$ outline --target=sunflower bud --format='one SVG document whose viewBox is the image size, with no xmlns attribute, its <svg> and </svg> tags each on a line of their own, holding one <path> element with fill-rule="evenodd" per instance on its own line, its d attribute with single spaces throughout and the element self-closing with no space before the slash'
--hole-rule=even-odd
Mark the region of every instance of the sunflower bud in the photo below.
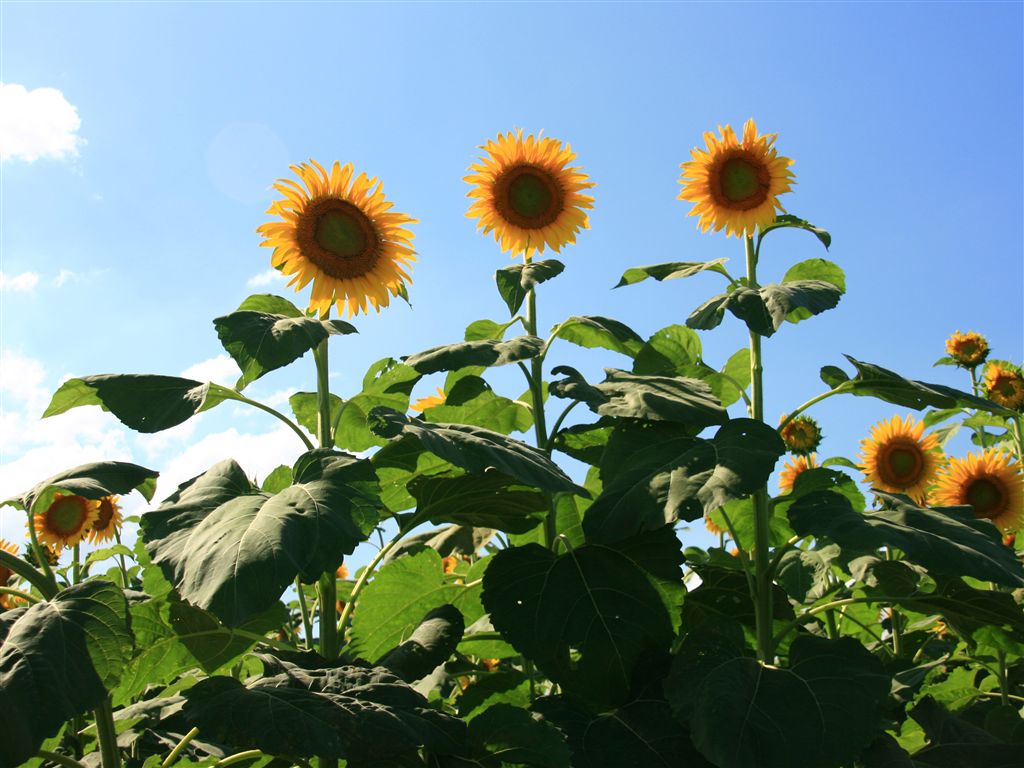
<svg viewBox="0 0 1024 768">
<path fill-rule="evenodd" d="M 971 369 L 975 368 L 985 360 L 989 352 L 989 346 L 987 340 L 980 334 L 973 332 L 962 333 L 957 330 L 946 342 L 946 352 L 956 363 L 960 367 Z"/>
<path fill-rule="evenodd" d="M 1020 367 L 1005 361 L 992 360 L 988 363 L 985 369 L 983 383 L 984 393 L 986 397 L 1001 406 L 1018 411 L 1024 410 L 1024 375 Z"/>
<path fill-rule="evenodd" d="M 788 450 L 797 455 L 809 455 L 817 449 L 822 439 L 822 433 L 818 424 L 814 419 L 804 416 L 797 416 L 780 428 L 779 433 Z M 786 416 L 782 416 L 782 422 L 786 421 Z"/>
</svg>

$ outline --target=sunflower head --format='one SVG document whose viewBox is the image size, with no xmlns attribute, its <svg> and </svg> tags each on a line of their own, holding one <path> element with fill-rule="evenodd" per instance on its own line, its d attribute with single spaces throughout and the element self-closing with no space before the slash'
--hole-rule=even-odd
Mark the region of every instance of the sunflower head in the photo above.
<svg viewBox="0 0 1024 768">
<path fill-rule="evenodd" d="M 98 515 L 87 534 L 88 541 L 94 544 L 115 539 L 117 533 L 122 525 L 123 519 L 118 501 L 120 497 L 114 496 L 106 496 L 99 500 Z"/>
<path fill-rule="evenodd" d="M 7 586 L 10 579 L 14 574 L 12 570 L 4 565 L 0 564 L 0 586 Z M 12 555 L 17 556 L 17 545 L 0 538 L 0 549 Z M 13 603 L 9 595 L 0 594 L 0 609 L 6 610 L 13 607 Z"/>
<path fill-rule="evenodd" d="M 52 501 L 45 511 L 34 516 L 34 526 L 39 542 L 51 546 L 57 550 L 80 543 L 99 516 L 100 501 L 90 500 L 78 495 L 55 493 Z"/>
<path fill-rule="evenodd" d="M 916 421 L 909 415 L 904 419 L 896 415 L 890 420 L 880 422 L 871 428 L 870 437 L 861 441 L 861 468 L 871 486 L 887 492 L 905 494 L 921 504 L 925 499 L 929 488 L 943 462 L 943 456 L 934 435 L 923 436 L 924 423 Z"/>
<path fill-rule="evenodd" d="M 411 246 L 413 233 L 404 226 L 417 221 L 404 214 L 390 211 L 393 205 L 384 198 L 381 182 L 362 173 L 355 177 L 353 165 L 335 162 L 329 172 L 314 160 L 290 167 L 303 184 L 283 178 L 273 187 L 284 196 L 266 211 L 283 219 L 261 225 L 257 230 L 264 238 L 260 245 L 273 248 L 271 265 L 292 278 L 289 283 L 297 292 L 313 281 L 309 310 L 326 317 L 332 305 L 348 316 L 388 306 L 392 296 L 404 296 L 415 254 Z"/>
<path fill-rule="evenodd" d="M 813 418 L 801 415 L 794 418 L 780 428 L 779 433 L 788 450 L 797 455 L 808 455 L 815 451 L 819 446 L 823 436 L 819 425 Z M 781 421 L 785 422 L 786 417 L 784 415 Z"/>
<path fill-rule="evenodd" d="M 577 232 L 590 226 L 585 210 L 593 207 L 593 198 L 581 192 L 595 186 L 578 167 L 568 167 L 576 157 L 569 145 L 552 138 L 529 135 L 524 138 L 522 128 L 488 141 L 481 148 L 488 154 L 470 168 L 471 173 L 463 179 L 474 186 L 467 194 L 473 201 L 466 215 L 478 219 L 477 226 L 485 234 L 492 232 L 501 249 L 514 256 L 522 253 L 528 262 L 534 253 L 542 253 L 546 246 L 557 252 L 566 244 L 575 243 Z"/>
<path fill-rule="evenodd" d="M 933 498 L 936 505 L 943 506 L 970 505 L 976 518 L 990 520 L 1005 533 L 1015 532 L 1024 525 L 1024 475 L 1019 464 L 1006 453 L 989 449 L 980 454 L 969 453 L 965 459 L 951 458 L 940 474 Z"/>
<path fill-rule="evenodd" d="M 779 486 L 782 494 L 787 494 L 792 492 L 797 478 L 800 474 L 809 469 L 817 468 L 816 454 L 812 453 L 807 455 L 796 455 L 789 461 L 785 462 L 779 478 Z"/>
<path fill-rule="evenodd" d="M 691 152 L 693 160 L 680 164 L 683 171 L 680 182 L 683 186 L 678 198 L 695 204 L 689 215 L 699 217 L 698 226 L 703 233 L 712 227 L 716 232 L 725 228 L 727 236 L 752 235 L 756 228 L 767 226 L 775 220 L 776 210 L 786 212 L 777 199 L 779 195 L 791 190 L 793 175 L 789 168 L 793 160 L 778 155 L 773 145 L 777 134 L 758 135 L 753 118 L 744 124 L 742 140 L 738 139 L 731 126 L 719 127 L 719 138 L 709 131 L 704 134 L 706 149 L 694 148 Z"/>
<path fill-rule="evenodd" d="M 720 536 L 726 532 L 720 525 L 719 526 L 710 515 L 705 515 L 704 518 L 705 527 L 712 535 Z"/>
<path fill-rule="evenodd" d="M 410 405 L 410 410 L 419 413 L 421 413 L 430 408 L 442 405 L 446 402 L 446 395 L 443 389 L 436 387 L 437 395 L 432 395 L 420 398 Z"/>
<path fill-rule="evenodd" d="M 1020 367 L 1006 361 L 992 360 L 986 365 L 983 384 L 986 397 L 999 405 L 1012 410 L 1024 410 L 1024 374 Z"/>
<path fill-rule="evenodd" d="M 960 367 L 972 369 L 976 367 L 984 361 L 989 352 L 989 346 L 987 340 L 980 334 L 973 332 L 962 333 L 957 330 L 946 342 L 946 352 L 956 363 Z"/>
<path fill-rule="evenodd" d="M 349 575 L 349 572 L 346 565 L 343 562 L 336 570 L 336 578 L 342 580 L 348 579 Z"/>
</svg>

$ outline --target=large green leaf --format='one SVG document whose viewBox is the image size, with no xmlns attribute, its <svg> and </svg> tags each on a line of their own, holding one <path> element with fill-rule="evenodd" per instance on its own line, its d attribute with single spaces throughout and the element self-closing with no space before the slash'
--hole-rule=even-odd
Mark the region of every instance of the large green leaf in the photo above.
<svg viewBox="0 0 1024 768">
<path fill-rule="evenodd" d="M 380 482 L 382 504 L 394 514 L 414 507 L 416 502 L 408 489 L 408 485 L 419 478 L 438 476 L 454 476 L 462 472 L 449 462 L 426 450 L 418 439 L 412 435 L 408 435 L 388 443 L 371 457 Z"/>
<path fill-rule="evenodd" d="M 551 259 L 504 267 L 496 271 L 495 278 L 499 292 L 508 307 L 510 315 L 515 315 L 520 309 L 528 291 L 537 285 L 555 277 L 564 271 L 564 264 L 557 260 Z"/>
<path fill-rule="evenodd" d="M 558 366 L 551 371 L 555 375 L 565 375 L 565 379 L 551 383 L 551 391 L 555 396 L 583 401 L 595 412 L 603 416 L 675 422 L 697 428 L 726 423 L 728 415 L 707 384 L 696 379 L 675 377 L 638 375 L 615 369 L 606 369 L 607 376 L 604 382 L 592 385 L 587 383 L 579 372 L 569 366 Z"/>
<path fill-rule="evenodd" d="M 597 316 L 575 316 L 568 319 L 553 329 L 554 336 L 586 348 L 605 348 L 634 358 L 645 342 L 635 331 L 619 321 L 609 318 Z"/>
<path fill-rule="evenodd" d="M 691 633 L 684 642 L 664 686 L 676 715 L 688 723 L 694 743 L 705 757 L 720 768 L 791 768 L 796 765 L 820 768 L 850 763 L 873 739 L 883 725 L 884 705 L 891 683 L 878 660 L 854 640 L 845 637 L 835 641 L 811 636 L 799 636 L 790 647 L 789 665 L 785 668 L 764 665 L 746 655 L 741 633 L 737 630 Z"/>
<path fill-rule="evenodd" d="M 804 230 L 811 233 L 828 249 L 831 244 L 831 236 L 826 230 L 796 216 L 789 214 L 778 214 L 774 222 L 765 227 L 760 230 L 759 241 L 758 247 L 760 247 L 760 241 L 768 232 L 784 228 L 795 228 Z"/>
<path fill-rule="evenodd" d="M 548 504 L 544 494 L 497 472 L 490 472 L 483 475 L 464 475 L 456 477 L 421 478 L 413 482 L 411 490 L 417 502 L 418 514 L 433 523 L 448 522 L 466 526 L 492 528 L 511 533 L 523 533 L 536 527 L 542 520 Z"/>
<path fill-rule="evenodd" d="M 953 715 L 930 697 L 924 697 L 909 712 L 910 716 L 920 724 L 929 742 L 927 746 L 911 755 L 915 765 L 924 768 L 964 768 L 976 766 L 987 768 L 1019 768 L 1021 755 L 1021 744 L 1007 744 L 984 729 Z"/>
<path fill-rule="evenodd" d="M 411 435 L 418 439 L 428 451 L 471 473 L 481 474 L 491 467 L 525 484 L 551 491 L 566 491 L 588 496 L 588 492 L 575 484 L 544 452 L 499 433 L 478 427 L 456 424 L 436 424 L 408 418 L 402 414 L 387 408 L 380 407 L 373 410 L 370 415 L 372 426 L 377 434 L 390 439 L 403 435 Z"/>
<path fill-rule="evenodd" d="M 682 560 L 679 544 L 671 527 L 666 526 L 619 550 L 588 544 L 558 556 L 536 543 L 499 551 L 484 576 L 483 602 L 493 624 L 516 649 L 533 660 L 548 677 L 571 693 L 601 706 L 618 704 L 627 700 L 636 663 L 648 653 L 668 650 L 674 635 L 675 618 L 684 593 L 679 566 Z"/>
<path fill-rule="evenodd" d="M 715 328 L 721 323 L 726 309 L 745 322 L 750 330 L 766 337 L 773 335 L 792 313 L 802 311 L 808 315 L 816 315 L 837 306 L 843 291 L 833 283 L 822 280 L 795 280 L 787 283 L 766 285 L 756 290 L 741 286 L 726 294 L 721 294 L 710 299 L 695 310 L 687 320 L 687 325 L 692 328 L 707 330 Z"/>
<path fill-rule="evenodd" d="M 127 427 L 142 433 L 158 432 L 182 423 L 197 413 L 211 408 L 228 399 L 240 399 L 238 393 L 214 383 L 204 383 L 184 378 L 158 375 L 106 374 L 73 378 L 64 382 L 54 395 L 42 417 L 57 415 L 79 406 L 96 405 L 114 414 Z"/>
<path fill-rule="evenodd" d="M 38 603 L 18 614 L 16 619 L 8 628 L 0 649 L 0 705 L 3 711 L 3 736 L 0 740 L 0 765 L 18 766 L 35 754 L 44 740 L 56 734 L 64 722 L 99 705 L 117 682 L 130 655 L 133 641 L 128 622 L 126 601 L 122 590 L 108 582 L 93 580 L 65 589 L 54 600 Z"/>
<path fill-rule="evenodd" d="M 353 451 L 364 451 L 372 447 L 386 445 L 387 441 L 380 438 L 370 430 L 367 420 L 368 414 L 374 407 L 383 406 L 403 412 L 408 409 L 411 391 L 421 376 L 415 370 L 390 358 L 383 358 L 372 365 L 363 379 L 363 391 L 347 400 L 336 410 L 332 408 L 332 418 L 334 422 L 334 442 L 337 448 Z"/>
<path fill-rule="evenodd" d="M 268 372 L 286 366 L 334 334 L 338 335 L 356 333 L 355 327 L 342 320 L 323 320 L 305 316 L 289 303 L 282 311 L 270 311 L 268 305 L 273 296 L 253 296 L 245 300 L 235 312 L 216 318 L 213 322 L 221 343 L 243 372 L 235 386 L 239 391 Z"/>
<path fill-rule="evenodd" d="M 694 373 L 699 367 L 702 357 L 702 344 L 698 334 L 690 328 L 680 325 L 669 325 L 653 334 L 635 356 L 633 373 L 644 375 L 678 376 L 685 375 L 701 378 Z"/>
<path fill-rule="evenodd" d="M 825 259 L 815 258 L 799 262 L 788 269 L 782 280 L 783 284 L 804 280 L 812 280 L 823 281 L 835 285 L 842 293 L 846 293 L 845 274 L 837 264 Z M 812 316 L 812 312 L 806 308 L 800 307 L 789 313 L 786 318 L 788 322 L 795 323 L 808 318 Z"/>
<path fill-rule="evenodd" d="M 37 484 L 32 489 L 3 502 L 35 513 L 51 505 L 55 493 L 73 494 L 96 500 L 109 495 L 123 495 L 137 489 L 147 501 L 152 499 L 156 484 L 157 472 L 138 465 L 124 462 L 99 462 L 86 464 L 58 473 Z"/>
<path fill-rule="evenodd" d="M 685 626 L 697 626 L 712 618 L 725 618 L 737 621 L 753 630 L 756 623 L 754 603 L 751 599 L 747 577 L 739 568 L 739 562 L 727 569 L 711 565 L 695 566 L 696 570 L 701 579 L 701 584 L 687 593 L 683 608 L 683 621 Z M 784 591 L 778 586 L 773 584 L 773 619 L 789 621 L 795 617 Z"/>
<path fill-rule="evenodd" d="M 1024 586 L 1024 570 L 1011 549 L 1003 545 L 998 529 L 988 521 L 978 520 L 958 508 L 930 509 L 918 507 L 905 497 L 892 496 L 875 490 L 876 495 L 886 502 L 887 509 L 862 514 L 856 511 L 846 497 L 831 491 L 817 491 L 802 497 L 789 508 L 788 515 L 794 530 L 801 536 L 826 537 L 843 547 L 858 551 L 871 551 L 886 546 L 895 547 L 903 551 L 907 560 L 925 566 L 932 574 L 952 577 L 969 576 L 1011 586 Z"/>
<path fill-rule="evenodd" d="M 490 339 L 467 341 L 432 348 L 408 357 L 403 362 L 421 375 L 443 371 L 451 371 L 470 366 L 500 366 L 536 357 L 540 352 L 544 344 L 543 340 L 535 336 L 525 335 L 505 341 Z"/>
<path fill-rule="evenodd" d="M 234 460 L 225 460 L 178 489 L 158 509 L 142 515 L 141 528 L 148 553 L 185 600 L 216 615 L 226 625 L 236 627 L 274 604 L 297 575 L 309 584 L 326 571 L 333 571 L 377 523 L 379 506 L 377 481 L 370 461 L 321 449 L 302 455 L 293 468 L 294 484 L 277 494 L 267 494 L 254 487 Z"/>
<path fill-rule="evenodd" d="M 465 627 L 463 615 L 458 609 L 451 605 L 445 604 L 429 611 L 409 638 L 385 654 L 378 661 L 376 665 L 386 667 L 404 681 L 412 682 L 423 678 L 451 656 L 462 638 Z"/>
<path fill-rule="evenodd" d="M 727 277 L 729 276 L 723 265 L 728 261 L 725 257 L 705 262 L 674 262 L 630 268 L 624 272 L 619 282 L 614 288 L 635 284 L 649 278 L 661 281 L 689 277 L 709 269 Z"/>
<path fill-rule="evenodd" d="M 533 424 L 532 411 L 523 403 L 497 395 L 483 379 L 474 375 L 467 375 L 457 380 L 448 393 L 444 404 L 425 409 L 422 416 L 431 422 L 468 424 L 483 427 L 506 434 L 516 431 L 525 433 Z"/>
<path fill-rule="evenodd" d="M 467 735 L 471 758 L 534 768 L 570 768 L 570 753 L 564 738 L 557 728 L 526 709 L 499 702 L 473 718 L 469 725 Z"/>
<path fill-rule="evenodd" d="M 296 392 L 289 397 L 289 403 L 296 421 L 312 435 L 317 434 L 319 413 L 318 408 L 318 395 L 314 392 Z M 332 420 L 339 415 L 344 405 L 344 401 L 340 397 L 329 393 L 330 409 Z"/>
<path fill-rule="evenodd" d="M 605 448 L 613 429 L 613 421 L 609 419 L 601 419 L 597 422 L 592 424 L 581 424 L 563 428 L 556 435 L 553 443 L 553 447 L 577 460 L 593 466 L 600 464 Z"/>
</svg>

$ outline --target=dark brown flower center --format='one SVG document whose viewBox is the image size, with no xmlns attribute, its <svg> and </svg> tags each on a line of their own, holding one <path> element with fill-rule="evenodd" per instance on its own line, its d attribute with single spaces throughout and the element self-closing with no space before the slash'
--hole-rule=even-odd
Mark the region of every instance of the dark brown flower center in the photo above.
<svg viewBox="0 0 1024 768">
<path fill-rule="evenodd" d="M 966 489 L 965 501 L 973 507 L 975 516 L 979 518 L 991 519 L 999 516 L 1004 509 L 1006 502 L 1006 496 L 1002 485 L 991 478 L 983 477 L 972 481 Z"/>
<path fill-rule="evenodd" d="M 711 182 L 711 192 L 717 204 L 733 210 L 749 210 L 762 204 L 767 198 L 770 187 L 770 175 L 768 169 L 761 161 L 744 150 L 735 150 L 712 171 Z"/>
<path fill-rule="evenodd" d="M 563 210 L 564 202 L 564 192 L 554 177 L 543 169 L 530 165 L 521 165 L 509 169 L 499 177 L 495 183 L 493 196 L 495 207 L 500 215 L 513 224 L 525 229 L 539 229 L 554 222 Z"/>
<path fill-rule="evenodd" d="M 374 224 L 358 206 L 350 202 L 334 198 L 326 198 L 310 202 L 298 219 L 296 238 L 302 255 L 328 276 L 340 279 L 358 277 L 372 270 L 379 257 L 379 238 Z"/>
<path fill-rule="evenodd" d="M 912 485 L 920 478 L 924 458 L 920 449 L 915 445 L 902 445 L 890 448 L 885 454 L 879 466 L 879 473 L 886 483 L 897 485 Z"/>
<path fill-rule="evenodd" d="M 62 535 L 72 534 L 78 531 L 83 524 L 87 513 L 85 500 L 77 496 L 68 496 L 55 500 L 49 508 L 46 515 L 47 525 L 51 530 Z"/>
<path fill-rule="evenodd" d="M 114 514 L 114 504 L 109 498 L 105 498 L 100 501 L 98 518 L 93 524 L 92 529 L 98 531 L 103 531 L 107 529 L 110 524 Z"/>
</svg>

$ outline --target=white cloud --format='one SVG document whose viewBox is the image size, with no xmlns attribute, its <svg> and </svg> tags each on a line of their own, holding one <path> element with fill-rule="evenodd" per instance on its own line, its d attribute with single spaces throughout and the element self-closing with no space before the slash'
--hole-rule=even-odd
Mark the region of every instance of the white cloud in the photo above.
<svg viewBox="0 0 1024 768">
<path fill-rule="evenodd" d="M 204 382 L 214 382 L 229 387 L 233 387 L 240 374 L 238 366 L 230 356 L 222 353 L 216 357 L 198 363 L 184 370 L 180 376 Z"/>
<path fill-rule="evenodd" d="M 17 275 L 11 275 L 0 271 L 0 291 L 25 292 L 31 292 L 35 287 L 39 281 L 39 274 L 31 272 L 23 272 Z"/>
<path fill-rule="evenodd" d="M 71 270 L 65 269 L 60 269 L 59 273 L 54 279 L 54 286 L 59 287 L 70 281 L 78 281 L 80 278 L 78 274 Z"/>
<path fill-rule="evenodd" d="M 278 270 L 272 268 L 253 276 L 248 279 L 246 285 L 249 287 L 262 287 L 283 282 L 286 277 Z"/>
<path fill-rule="evenodd" d="M 86 141 L 76 134 L 82 124 L 76 108 L 68 102 L 61 91 L 54 88 L 39 88 L 29 91 L 22 85 L 0 82 L 0 161 L 15 158 L 30 162 L 43 158 L 59 160 L 77 156 L 79 148 Z"/>
</svg>

